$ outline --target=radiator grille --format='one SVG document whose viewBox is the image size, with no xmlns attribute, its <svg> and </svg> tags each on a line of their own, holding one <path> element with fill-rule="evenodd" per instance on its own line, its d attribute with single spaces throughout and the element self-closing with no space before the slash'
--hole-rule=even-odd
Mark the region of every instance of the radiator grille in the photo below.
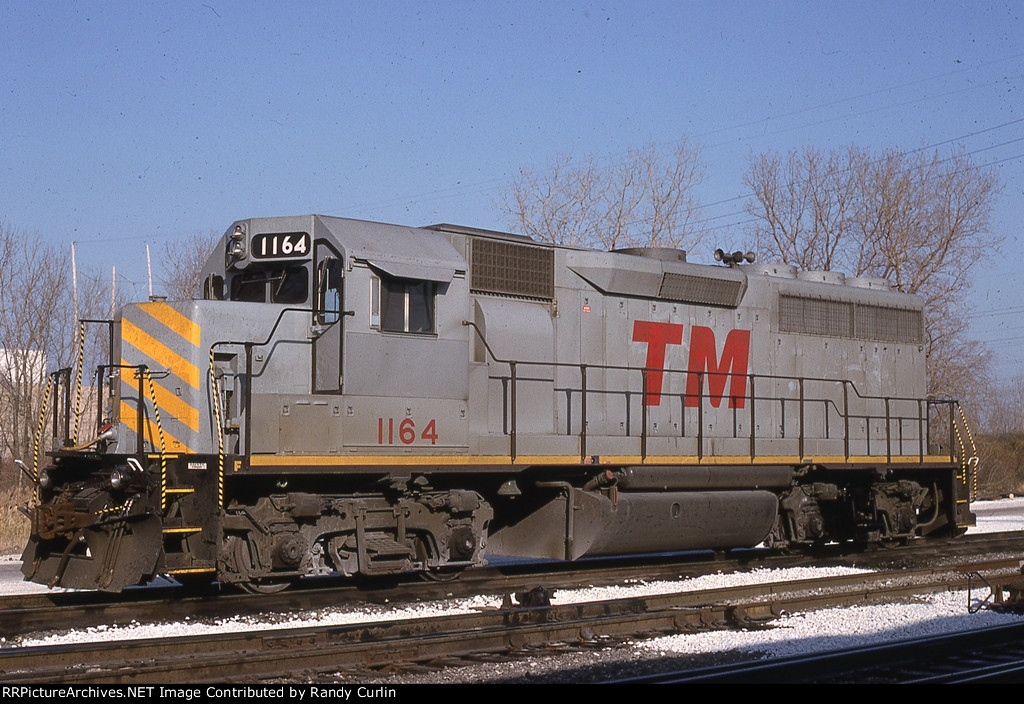
<svg viewBox="0 0 1024 704">
<path fill-rule="evenodd" d="M 854 337 L 853 316 L 853 303 L 789 296 L 780 296 L 780 331 L 840 337 Z"/>
<path fill-rule="evenodd" d="M 780 295 L 779 330 L 785 332 L 906 343 L 921 343 L 924 336 L 923 313 L 919 310 L 895 308 L 866 304 L 787 295 Z"/>
<path fill-rule="evenodd" d="M 919 311 L 879 307 L 879 306 L 858 305 L 856 313 L 856 327 L 860 337 L 870 339 L 903 342 L 919 342 L 923 341 L 924 332 L 923 327 L 923 314 Z"/>
<path fill-rule="evenodd" d="M 554 251 L 547 248 L 488 239 L 474 239 L 471 244 L 471 291 L 535 299 L 550 300 L 554 298 Z"/>
</svg>

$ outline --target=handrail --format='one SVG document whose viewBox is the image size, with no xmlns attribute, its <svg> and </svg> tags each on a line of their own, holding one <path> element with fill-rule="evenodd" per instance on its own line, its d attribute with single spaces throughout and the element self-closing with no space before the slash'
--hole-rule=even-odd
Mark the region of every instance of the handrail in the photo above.
<svg viewBox="0 0 1024 704">
<path fill-rule="evenodd" d="M 826 425 L 830 408 L 842 419 L 843 458 L 848 462 L 852 456 L 851 420 L 865 421 L 864 436 L 866 454 L 870 454 L 872 434 L 871 421 L 876 420 L 885 422 L 884 438 L 886 459 L 890 462 L 895 455 L 906 457 L 903 434 L 907 421 L 917 424 L 916 453 L 919 464 L 925 461 L 931 426 L 929 419 L 932 410 L 945 406 L 949 411 L 948 455 L 952 461 L 955 457 L 953 439 L 956 435 L 954 410 L 960 406 L 954 399 L 932 399 L 904 396 L 876 396 L 862 393 L 852 380 L 783 375 L 749 374 L 739 375 L 730 371 L 688 370 L 570 362 L 504 359 L 495 354 L 478 325 L 465 319 L 462 324 L 473 329 L 493 363 L 509 365 L 509 377 L 504 377 L 510 421 L 506 431 L 510 436 L 510 456 L 514 463 L 518 452 L 518 386 L 525 381 L 521 373 L 522 367 L 572 368 L 580 373 L 580 387 L 567 386 L 557 389 L 566 394 L 566 409 L 571 410 L 572 394 L 581 395 L 580 460 L 586 460 L 588 445 L 587 398 L 595 394 L 625 394 L 627 399 L 626 435 L 631 436 L 628 420 L 628 399 L 634 392 L 628 381 L 622 390 L 596 389 L 587 381 L 587 370 L 640 372 L 641 404 L 640 457 L 646 460 L 649 444 L 649 410 L 646 400 L 648 374 L 655 372 L 666 374 L 695 374 L 697 380 L 696 409 L 698 418 L 696 454 L 699 462 L 704 458 L 704 379 L 745 377 L 749 388 L 741 395 L 722 394 L 719 400 L 729 398 L 735 408 L 750 402 L 749 454 L 752 462 L 756 456 L 757 440 L 760 436 L 755 431 L 755 407 L 764 402 L 785 404 L 788 397 L 757 395 L 758 381 L 778 383 L 793 382 L 797 388 L 797 412 L 799 431 L 796 438 L 800 458 L 806 457 L 806 441 L 810 438 L 806 428 L 808 404 L 824 403 L 822 420 Z M 833 395 L 808 395 L 808 384 L 838 385 L 842 396 L 842 410 Z M 851 399 L 857 399 L 866 410 L 862 413 L 851 412 Z M 911 404 L 918 410 L 912 414 L 895 412 L 896 408 Z M 679 395 L 685 408 L 694 395 L 687 392 Z M 867 409 L 874 403 L 880 408 L 876 416 Z M 893 437 L 893 424 L 898 428 L 898 437 Z M 832 439 L 825 434 L 821 439 Z"/>
<path fill-rule="evenodd" d="M 245 431 L 243 442 L 243 456 L 246 462 L 251 454 L 252 404 L 252 351 L 254 347 L 262 347 L 268 345 L 274 338 L 278 328 L 283 320 L 285 314 L 293 312 L 308 314 L 312 313 L 309 308 L 286 307 L 281 309 L 265 340 L 261 342 L 250 340 L 220 340 L 210 343 L 209 353 L 212 367 L 215 348 L 228 345 L 241 346 L 245 349 L 245 371 L 243 376 L 245 385 L 245 404 L 242 414 Z M 223 451 L 222 442 L 218 435 L 218 458 L 219 466 L 223 467 Z M 215 402 L 214 396 L 217 392 L 211 381 L 208 392 L 211 404 Z M 218 422 L 215 418 L 214 423 Z"/>
<path fill-rule="evenodd" d="M 136 454 L 141 456 L 145 454 L 144 442 L 145 438 L 145 402 L 146 404 L 144 380 L 153 373 L 146 364 L 133 365 L 119 364 L 97 365 L 97 376 L 102 377 L 104 370 L 113 369 L 128 369 L 135 370 L 138 381 L 137 391 L 138 395 L 138 402 L 136 406 Z"/>
</svg>

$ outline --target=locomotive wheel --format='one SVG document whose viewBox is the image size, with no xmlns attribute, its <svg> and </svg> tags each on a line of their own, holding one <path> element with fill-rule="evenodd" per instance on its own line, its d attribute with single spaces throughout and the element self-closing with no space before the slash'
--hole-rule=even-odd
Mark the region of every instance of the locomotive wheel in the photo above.
<svg viewBox="0 0 1024 704">
<path fill-rule="evenodd" d="M 444 583 L 456 581 L 461 575 L 463 568 L 455 568 L 450 570 L 430 569 L 419 572 L 418 575 L 423 581 L 437 583 Z"/>
<path fill-rule="evenodd" d="M 437 583 L 445 583 L 457 580 L 465 568 L 454 568 L 426 567 L 417 574 L 422 581 Z M 435 551 L 434 544 L 425 537 L 421 537 L 416 540 L 415 547 L 417 560 L 426 566 L 430 554 Z"/>
<path fill-rule="evenodd" d="M 236 569 L 242 574 L 250 577 L 255 571 L 252 558 L 251 547 L 247 541 L 235 536 L 228 539 L 232 541 L 231 549 Z M 236 586 L 247 593 L 258 594 L 273 594 L 282 591 L 290 586 L 291 582 L 287 580 L 250 579 L 246 581 L 237 582 Z"/>
<path fill-rule="evenodd" d="M 272 594 L 280 592 L 289 587 L 291 583 L 287 581 L 275 581 L 273 582 L 246 582 L 238 583 L 238 587 L 245 592 L 253 594 Z"/>
</svg>

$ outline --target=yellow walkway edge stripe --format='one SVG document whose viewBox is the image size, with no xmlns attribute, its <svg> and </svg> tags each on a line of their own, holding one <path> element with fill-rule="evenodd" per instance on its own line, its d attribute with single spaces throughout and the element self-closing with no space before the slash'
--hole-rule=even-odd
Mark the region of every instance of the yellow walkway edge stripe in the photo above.
<svg viewBox="0 0 1024 704">
<path fill-rule="evenodd" d="M 211 573 L 216 571 L 216 568 L 190 568 L 172 569 L 167 571 L 167 574 L 172 575 L 197 574 L 204 573 Z"/>
<path fill-rule="evenodd" d="M 894 456 L 889 459 L 884 456 L 833 456 L 802 459 L 796 456 L 756 457 L 752 463 L 747 455 L 705 457 L 701 459 L 694 456 L 647 456 L 645 460 L 638 456 L 602 456 L 600 465 L 581 465 L 577 455 L 547 455 L 543 456 L 517 456 L 514 465 L 535 464 L 549 464 L 591 466 L 597 468 L 606 465 L 655 465 L 659 464 L 686 465 L 748 465 L 803 464 L 807 461 L 820 464 L 870 464 L 886 463 L 912 465 L 921 463 L 921 459 L 916 455 Z M 510 457 L 506 455 L 475 456 L 471 455 L 252 455 L 248 461 L 253 467 L 304 466 L 391 465 L 424 466 L 436 465 L 445 466 L 474 465 L 511 465 Z M 925 455 L 923 462 L 951 462 L 951 458 L 946 456 Z M 241 464 L 236 461 L 235 472 Z"/>
</svg>

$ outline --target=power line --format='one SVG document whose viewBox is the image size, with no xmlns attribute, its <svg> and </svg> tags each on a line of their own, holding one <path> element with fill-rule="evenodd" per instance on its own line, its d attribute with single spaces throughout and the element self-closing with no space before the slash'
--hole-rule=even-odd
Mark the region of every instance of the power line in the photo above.
<svg viewBox="0 0 1024 704">
<path fill-rule="evenodd" d="M 734 211 L 727 213 L 694 220 L 693 225 L 729 217 L 736 217 L 747 213 L 744 211 Z M 974 165 L 974 168 L 982 169 L 987 168 L 1024 157 L 1024 153 L 1008 157 L 995 161 L 982 164 Z M 992 147 L 986 147 L 964 153 L 960 156 L 970 156 L 995 147 L 1022 141 L 1024 141 L 1024 138 L 1017 138 Z M 752 196 L 752 193 L 747 193 L 733 198 L 717 202 L 720 204 L 735 201 L 741 201 Z M 638 219 L 627 224 L 647 224 L 650 220 Z M 758 222 L 756 218 L 736 224 L 744 224 Z M 951 157 L 934 163 L 940 164 L 945 163 L 956 157 Z M 717 227 L 707 228 L 707 231 L 721 229 L 722 225 Z M 688 213 L 701 208 L 687 209 Z M 908 154 L 914 152 L 901 152 L 901 154 Z M 921 149 L 932 148 L 930 147 L 925 147 Z M 923 165 L 916 168 L 923 168 Z"/>
<path fill-rule="evenodd" d="M 1015 313 L 1024 313 L 1024 305 L 1019 306 L 1012 306 L 1000 309 L 991 309 L 985 312 L 970 314 L 963 317 L 974 319 L 1004 315 Z"/>
<path fill-rule="evenodd" d="M 987 67 L 1012 61 L 1024 57 L 1024 53 L 981 63 L 973 67 L 967 67 L 870 91 L 824 103 L 817 104 L 791 111 L 723 127 L 694 135 L 695 139 L 779 120 L 860 100 L 877 95 L 903 90 L 910 87 L 961 74 L 971 73 Z M 473 192 L 483 192 L 509 180 L 505 177 L 430 191 L 418 195 L 391 198 L 352 206 L 355 210 L 383 207 L 399 203 L 420 203 L 428 201 L 455 197 Z M 929 94 L 915 100 L 893 103 L 857 113 L 848 113 L 825 120 L 763 134 L 758 137 L 799 129 L 804 129 L 840 119 L 847 119 L 933 99 L 988 87 L 1004 82 L 1008 79 L 1004 77 L 997 80 L 939 94 Z M 905 152 L 910 153 L 926 149 L 934 148 L 1023 122 L 1022 118 L 971 132 Z M 700 206 L 699 210 L 738 201 L 750 196 L 741 195 Z M 679 145 L 681 141 L 677 140 L 668 144 Z M 622 157 L 625 153 L 620 152 L 616 157 Z M 710 218 L 729 217 L 734 214 Z"/>
</svg>

